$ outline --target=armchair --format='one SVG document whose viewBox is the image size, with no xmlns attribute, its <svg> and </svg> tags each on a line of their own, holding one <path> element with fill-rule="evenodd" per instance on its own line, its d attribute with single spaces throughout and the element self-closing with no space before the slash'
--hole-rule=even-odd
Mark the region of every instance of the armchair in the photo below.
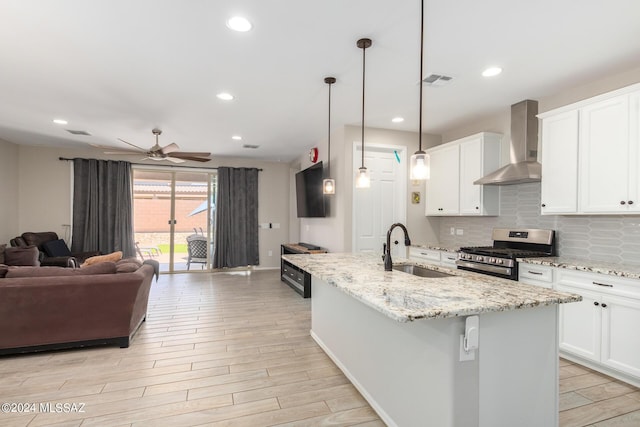
<svg viewBox="0 0 640 427">
<path fill-rule="evenodd" d="M 60 239 L 55 232 L 26 232 L 21 235 L 9 241 L 12 247 L 36 246 L 40 253 L 39 258 L 41 266 L 77 267 L 84 262 L 85 259 L 91 256 L 100 255 L 99 251 L 85 252 L 72 254 L 64 241 Z"/>
</svg>

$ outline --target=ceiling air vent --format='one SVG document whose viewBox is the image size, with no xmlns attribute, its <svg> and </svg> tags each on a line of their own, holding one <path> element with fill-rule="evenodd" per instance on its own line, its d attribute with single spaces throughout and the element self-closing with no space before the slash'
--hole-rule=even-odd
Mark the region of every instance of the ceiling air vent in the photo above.
<svg viewBox="0 0 640 427">
<path fill-rule="evenodd" d="M 435 74 L 431 74 L 423 79 L 423 83 L 429 86 L 441 87 L 450 84 L 453 79 L 452 77 L 444 75 Z"/>
<path fill-rule="evenodd" d="M 79 130 L 74 130 L 66 129 L 67 131 L 68 132 L 74 135 L 80 135 L 91 136 L 91 134 L 85 131 Z"/>
<path fill-rule="evenodd" d="M 251 149 L 255 149 L 259 148 L 259 145 L 244 144 L 243 147 L 244 148 Z"/>
</svg>

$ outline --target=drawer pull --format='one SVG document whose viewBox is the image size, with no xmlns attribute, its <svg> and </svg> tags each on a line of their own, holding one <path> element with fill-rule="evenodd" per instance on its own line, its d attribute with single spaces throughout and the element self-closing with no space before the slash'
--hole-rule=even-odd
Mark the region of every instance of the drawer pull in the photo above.
<svg viewBox="0 0 640 427">
<path fill-rule="evenodd" d="M 594 304 L 595 306 L 599 306 L 599 302 L 595 301 Z"/>
<path fill-rule="evenodd" d="M 612 289 L 613 285 L 609 284 L 607 284 L 596 282 L 592 282 L 594 285 L 606 287 L 611 287 Z"/>
<path fill-rule="evenodd" d="M 602 302 L 601 307 L 606 308 L 607 306 L 607 304 L 603 303 Z"/>
<path fill-rule="evenodd" d="M 541 272 L 534 271 L 528 270 L 528 273 L 535 275 L 543 275 L 543 273 Z"/>
<path fill-rule="evenodd" d="M 449 260 L 456 260 L 456 257 L 445 257 Z"/>
</svg>

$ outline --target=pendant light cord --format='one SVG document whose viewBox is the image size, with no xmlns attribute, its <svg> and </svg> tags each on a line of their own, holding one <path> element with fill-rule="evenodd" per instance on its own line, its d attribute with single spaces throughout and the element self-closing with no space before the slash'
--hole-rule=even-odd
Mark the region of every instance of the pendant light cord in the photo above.
<svg viewBox="0 0 640 427">
<path fill-rule="evenodd" d="M 421 30 L 420 35 L 421 39 L 420 46 L 420 79 L 419 86 L 420 84 L 419 99 L 419 151 L 422 151 L 422 121 L 423 99 L 423 70 L 424 40 L 424 0 L 421 0 Z"/>
<path fill-rule="evenodd" d="M 329 83 L 328 109 L 328 140 L 327 169 L 329 178 L 331 175 L 330 168 L 331 154 L 330 156 L 331 142 L 331 134 L 330 136 L 331 130 L 331 91 L 332 83 Z"/>
<path fill-rule="evenodd" d="M 362 79 L 362 115 L 361 119 L 362 123 L 361 132 L 361 167 L 364 168 L 364 143 L 365 145 L 364 136 L 364 129 L 365 125 L 364 121 L 365 113 L 365 63 L 366 43 L 363 48 L 363 56 Z"/>
</svg>

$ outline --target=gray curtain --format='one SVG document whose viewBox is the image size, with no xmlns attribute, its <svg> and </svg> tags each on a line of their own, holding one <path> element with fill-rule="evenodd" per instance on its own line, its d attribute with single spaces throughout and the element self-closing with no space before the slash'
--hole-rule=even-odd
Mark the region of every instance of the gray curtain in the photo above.
<svg viewBox="0 0 640 427">
<path fill-rule="evenodd" d="M 213 260 L 213 267 L 217 268 L 259 265 L 258 218 L 258 169 L 252 168 L 239 168 L 219 167 L 217 181 L 216 219 L 215 236 L 215 248 Z"/>
<path fill-rule="evenodd" d="M 74 159 L 73 230 L 71 251 L 76 252 L 93 251 L 98 250 L 104 254 L 122 250 L 124 256 L 135 256 L 135 248 L 133 232 L 132 209 L 131 164 L 124 161 L 111 161 L 91 159 Z"/>
</svg>

